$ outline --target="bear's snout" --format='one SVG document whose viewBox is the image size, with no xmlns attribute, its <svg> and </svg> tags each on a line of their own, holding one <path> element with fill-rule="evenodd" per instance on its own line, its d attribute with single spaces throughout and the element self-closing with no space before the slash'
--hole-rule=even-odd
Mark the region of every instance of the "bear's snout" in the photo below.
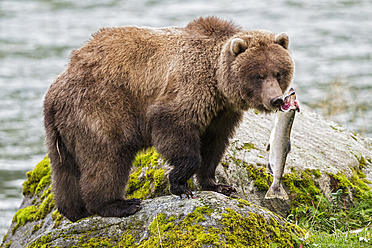
<svg viewBox="0 0 372 248">
<path fill-rule="evenodd" d="M 277 109 L 282 105 L 284 104 L 284 99 L 283 101 L 282 97 L 276 97 L 272 99 L 271 99 L 270 103 L 272 107 L 272 108 Z"/>
<path fill-rule="evenodd" d="M 279 84 L 276 79 L 270 78 L 269 78 L 262 83 L 262 90 L 261 95 L 262 103 L 264 107 L 267 112 L 271 112 L 277 110 L 284 102 L 283 98 L 282 97 L 283 93 L 281 88 Z"/>
</svg>

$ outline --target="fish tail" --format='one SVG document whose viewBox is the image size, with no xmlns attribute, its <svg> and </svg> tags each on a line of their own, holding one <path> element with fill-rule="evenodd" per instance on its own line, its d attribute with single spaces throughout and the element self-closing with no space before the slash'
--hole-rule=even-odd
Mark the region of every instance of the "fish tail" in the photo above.
<svg viewBox="0 0 372 248">
<path fill-rule="evenodd" d="M 265 196 L 265 199 L 269 199 L 278 198 L 285 200 L 288 200 L 289 198 L 286 192 L 280 183 L 279 184 L 278 186 L 275 186 L 273 183 L 270 187 Z"/>
</svg>

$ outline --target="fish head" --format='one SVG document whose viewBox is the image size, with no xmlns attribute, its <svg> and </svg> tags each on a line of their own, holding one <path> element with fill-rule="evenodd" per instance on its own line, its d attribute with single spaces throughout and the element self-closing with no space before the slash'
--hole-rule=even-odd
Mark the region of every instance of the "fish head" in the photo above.
<svg viewBox="0 0 372 248">
<path fill-rule="evenodd" d="M 293 88 L 290 88 L 290 89 L 284 98 L 284 102 L 283 103 L 280 107 L 280 110 L 284 112 L 287 112 L 291 110 L 300 111 L 299 104 L 296 99 L 296 94 Z"/>
</svg>

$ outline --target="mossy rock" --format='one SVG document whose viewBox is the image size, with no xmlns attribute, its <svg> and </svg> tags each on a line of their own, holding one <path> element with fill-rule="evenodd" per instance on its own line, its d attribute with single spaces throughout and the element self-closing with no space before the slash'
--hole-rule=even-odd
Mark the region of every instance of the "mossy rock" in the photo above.
<svg viewBox="0 0 372 248">
<path fill-rule="evenodd" d="M 167 164 L 160 154 L 153 148 L 149 148 L 138 153 L 133 163 L 133 167 L 128 182 L 126 189 L 125 195 L 128 199 L 132 198 L 149 199 L 161 196 L 170 195 L 169 189 L 169 185 L 168 174 L 171 169 L 171 165 Z M 191 190 L 195 190 L 199 189 L 197 186 L 195 178 L 191 178 L 188 182 Z"/>
<path fill-rule="evenodd" d="M 306 233 L 303 229 L 288 223 L 282 218 L 261 207 L 254 206 L 245 201 L 239 201 L 214 192 L 201 192 L 193 199 L 181 199 L 175 196 L 164 196 L 144 201 L 141 210 L 134 215 L 122 218 L 104 218 L 96 216 L 84 219 L 76 223 L 66 222 L 56 228 L 44 228 L 44 232 L 28 242 L 27 247 L 214 247 L 272 247 L 272 243 L 279 247 L 300 247 L 301 239 Z M 13 241 L 12 245 L 25 245 Z"/>
<path fill-rule="evenodd" d="M 299 238 L 303 236 L 305 231 L 291 224 L 268 210 L 251 204 L 247 200 L 229 198 L 221 194 L 210 192 L 202 192 L 197 194 L 195 199 L 181 199 L 176 196 L 155 197 L 153 190 L 147 191 L 142 189 L 147 186 L 139 178 L 136 190 L 129 191 L 129 186 L 127 192 L 148 192 L 142 198 L 154 198 L 143 202 L 142 209 L 134 215 L 124 218 L 113 218 L 91 217 L 72 223 L 65 218 L 56 210 L 50 184 L 50 166 L 47 156 L 28 174 L 28 180 L 25 181 L 23 190 L 25 197 L 20 209 L 15 215 L 11 227 L 11 231 L 4 239 L 2 244 L 6 247 L 100 247 L 104 246 L 111 247 L 159 247 L 159 239 L 164 246 L 187 247 L 207 247 L 212 245 L 226 247 L 244 247 L 248 245 L 255 245 L 261 247 L 267 247 L 273 241 L 279 247 L 285 247 L 290 245 L 295 247 L 299 245 Z M 150 185 L 160 185 L 164 188 L 167 184 L 167 180 L 160 181 L 158 177 L 149 177 L 146 168 L 154 171 L 161 170 L 158 162 L 162 163 L 160 156 L 152 149 L 138 154 L 134 167 L 132 177 L 140 170 L 144 173 L 146 180 L 151 182 Z M 45 184 L 46 179 L 49 179 L 49 184 Z M 170 193 L 164 190 L 165 194 Z M 158 187 L 149 187 L 155 189 Z"/>
<path fill-rule="evenodd" d="M 64 246 L 66 244 L 81 247 L 89 245 L 93 247 L 119 245 L 145 247 L 160 243 L 174 245 L 178 240 L 187 246 L 211 246 L 215 245 L 237 247 L 247 245 L 247 239 L 254 240 L 251 233 L 258 233 L 264 242 L 275 239 L 279 247 L 291 244 L 295 247 L 303 231 L 285 221 L 280 216 L 292 216 L 305 206 L 316 206 L 320 197 L 329 197 L 342 189 L 341 199 L 350 206 L 358 202 L 371 202 L 372 160 L 372 140 L 353 133 L 306 110 L 296 116 L 292 132 L 292 151 L 288 156 L 282 182 L 291 200 L 284 201 L 279 199 L 265 200 L 264 196 L 273 179 L 266 171 L 268 156 L 266 149 L 273 123 L 273 117 L 248 111 L 243 121 L 216 172 L 217 182 L 237 187 L 236 200 L 214 193 L 203 192 L 196 199 L 182 200 L 175 196 L 169 196 L 167 175 L 171 168 L 154 149 L 143 151 L 136 157 L 126 192 L 126 198 L 135 197 L 145 199 L 142 209 L 134 215 L 126 218 L 111 218 L 91 217 L 75 223 L 69 222 L 56 211 L 51 191 L 49 161 L 47 157 L 37 165 L 33 171 L 27 173 L 28 178 L 23 187 L 24 199 L 19 211 L 15 215 L 8 234 L 4 238 L 2 245 L 6 247 L 42 247 L 46 245 Z M 196 182 L 193 178 L 189 183 L 193 190 L 198 190 Z M 234 218 L 239 225 L 232 228 L 228 219 Z M 213 225 L 206 225 L 204 219 L 213 221 Z M 190 221 L 193 215 L 198 215 L 194 221 Z M 194 237 L 194 233 L 201 233 L 201 236 Z M 200 210 L 206 211 L 200 217 Z M 157 220 L 156 228 L 153 220 Z M 185 211 L 181 214 L 176 210 Z M 269 208 L 272 212 L 261 207 Z M 238 226 L 245 226 L 244 230 Z"/>
<path fill-rule="evenodd" d="M 39 162 L 33 170 L 26 173 L 27 179 L 23 184 L 23 188 L 22 192 L 24 196 L 28 195 L 32 197 L 33 195 L 38 193 L 44 189 L 45 187 L 51 183 L 50 161 L 47 155 L 41 162 Z"/>
<path fill-rule="evenodd" d="M 128 184 L 126 190 L 126 199 L 134 198 L 147 199 L 165 195 L 169 195 L 169 184 L 168 179 L 166 176 L 166 171 L 167 169 L 164 161 L 155 149 L 151 148 L 138 153 L 133 164 L 132 172 L 129 178 Z"/>
<path fill-rule="evenodd" d="M 322 117 L 313 113 L 304 106 L 301 113 L 296 114 L 291 135 L 291 151 L 287 157 L 282 183 L 290 198 L 289 200 L 273 199 L 265 199 L 264 197 L 272 181 L 272 176 L 267 173 L 266 168 L 268 161 L 268 154 L 266 150 L 274 121 L 274 115 L 263 115 L 250 111 L 246 112 L 243 122 L 238 129 L 235 136 L 222 160 L 222 166 L 217 168 L 217 177 L 220 182 L 234 186 L 238 189 L 237 197 L 247 200 L 252 203 L 263 206 L 283 216 L 288 216 L 297 207 L 302 204 L 316 204 L 316 198 L 321 195 L 328 198 L 339 189 L 343 189 L 342 200 L 349 206 L 361 199 L 370 198 L 372 182 L 372 140 L 352 132 L 334 123 L 327 121 Z"/>
</svg>

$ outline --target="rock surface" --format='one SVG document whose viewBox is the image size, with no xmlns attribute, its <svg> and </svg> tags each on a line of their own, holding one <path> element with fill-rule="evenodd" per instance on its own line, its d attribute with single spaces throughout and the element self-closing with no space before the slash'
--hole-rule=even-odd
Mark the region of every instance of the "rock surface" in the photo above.
<svg viewBox="0 0 372 248">
<path fill-rule="evenodd" d="M 327 121 L 322 117 L 312 112 L 306 108 L 296 115 L 291 134 L 291 151 L 287 157 L 284 175 L 293 172 L 299 176 L 304 170 L 316 171 L 320 172 L 320 177 L 311 176 L 320 190 L 325 196 L 329 196 L 331 192 L 335 192 L 338 188 L 338 182 L 333 183 L 332 174 L 337 175 L 343 174 L 350 179 L 353 175 L 353 171 L 360 171 L 366 175 L 365 181 L 371 188 L 372 174 L 372 140 L 350 131 L 336 123 Z M 241 160 L 248 164 L 252 164 L 255 168 L 265 168 L 268 161 L 268 153 L 266 150 L 268 143 L 271 130 L 274 124 L 274 115 L 263 115 L 257 114 L 253 111 L 249 111 L 245 115 L 244 121 L 240 126 L 224 158 L 228 165 L 228 169 L 220 166 L 218 170 L 219 179 L 238 188 L 238 196 L 255 204 L 264 206 L 276 212 L 287 215 L 291 201 L 273 200 L 265 200 L 266 187 L 259 188 L 254 185 L 255 180 L 248 176 L 246 168 L 239 163 L 233 163 L 232 161 Z M 353 196 L 349 194 L 349 200 L 352 200 Z M 292 195 L 292 200 L 297 196 Z M 288 187 L 285 186 L 288 193 Z"/>
<path fill-rule="evenodd" d="M 105 218 L 96 216 L 84 219 L 74 223 L 64 220 L 58 224 L 52 219 L 51 214 L 47 215 L 44 221 L 43 228 L 38 230 L 31 235 L 24 233 L 31 230 L 35 223 L 29 223 L 19 228 L 13 237 L 11 247 L 40 247 L 44 245 L 48 247 L 87 247 L 116 246 L 120 247 L 135 246 L 150 247 L 164 245 L 164 247 L 196 247 L 212 245 L 231 245 L 235 247 L 241 245 L 262 247 L 271 242 L 287 246 L 293 246 L 297 241 L 297 236 L 305 235 L 304 231 L 292 224 L 287 224 L 285 220 L 265 209 L 252 205 L 245 201 L 236 200 L 214 192 L 202 192 L 193 199 L 181 199 L 175 196 L 164 196 L 144 201 L 141 210 L 134 215 L 124 218 Z M 239 240 L 241 235 L 245 235 L 247 239 Z"/>
<path fill-rule="evenodd" d="M 221 163 L 217 170 L 217 178 L 220 183 L 235 186 L 238 191 L 234 199 L 215 193 L 199 191 L 197 199 L 180 199 L 174 196 L 163 196 L 169 194 L 166 174 L 171 169 L 153 149 L 141 154 L 136 159 L 127 190 L 127 197 L 137 197 L 145 199 L 141 210 L 133 216 L 122 218 L 111 218 L 91 217 L 75 223 L 69 222 L 55 211 L 53 196 L 50 192 L 50 173 L 47 158 L 38 164 L 33 172 L 29 173 L 23 191 L 25 198 L 3 242 L 3 247 L 39 247 L 43 245 L 65 247 L 75 245 L 79 247 L 92 247 L 119 245 L 123 247 L 132 246 L 156 246 L 160 244 L 177 246 L 177 244 L 208 247 L 214 245 L 246 245 L 250 242 L 262 242 L 260 247 L 270 244 L 270 239 L 285 247 L 295 244 L 304 231 L 285 221 L 281 216 L 286 217 L 296 206 L 300 202 L 305 203 L 311 201 L 315 195 L 321 194 L 327 197 L 333 192 L 342 189 L 344 199 L 351 203 L 356 199 L 362 198 L 371 191 L 372 170 L 372 140 L 356 134 L 305 109 L 296 116 L 291 137 L 292 149 L 287 158 L 283 184 L 290 197 L 287 201 L 277 199 L 265 200 L 264 196 L 273 178 L 265 171 L 268 158 L 266 149 L 273 124 L 274 115 L 263 115 L 248 111 Z M 194 190 L 198 190 L 196 182 L 189 182 Z"/>
</svg>

